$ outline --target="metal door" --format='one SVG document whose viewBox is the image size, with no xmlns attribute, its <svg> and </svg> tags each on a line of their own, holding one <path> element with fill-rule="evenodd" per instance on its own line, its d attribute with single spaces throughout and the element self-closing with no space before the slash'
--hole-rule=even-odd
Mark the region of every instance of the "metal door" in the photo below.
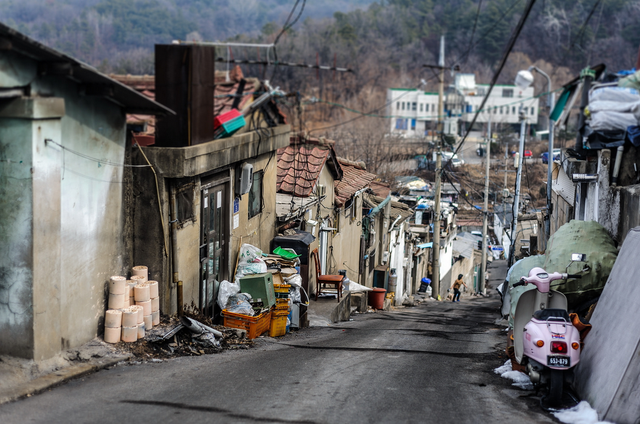
<svg viewBox="0 0 640 424">
<path fill-rule="evenodd" d="M 213 316 L 215 300 L 219 282 L 227 278 L 228 271 L 226 265 L 228 238 L 228 224 L 227 189 L 224 183 L 209 187 L 203 187 L 201 201 L 202 208 L 201 231 L 201 243 L 200 256 L 201 266 L 200 309 L 209 316 Z"/>
</svg>

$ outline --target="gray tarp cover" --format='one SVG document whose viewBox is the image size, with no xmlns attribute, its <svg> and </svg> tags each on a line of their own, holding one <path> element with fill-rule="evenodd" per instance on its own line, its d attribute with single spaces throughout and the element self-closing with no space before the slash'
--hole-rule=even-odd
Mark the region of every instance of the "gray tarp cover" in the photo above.
<svg viewBox="0 0 640 424">
<path fill-rule="evenodd" d="M 582 279 L 570 279 L 565 283 L 562 279 L 552 283 L 551 288 L 560 291 L 567 297 L 569 309 L 571 311 L 600 296 L 615 262 L 618 252 L 614 242 L 603 227 L 598 222 L 573 220 L 558 229 L 549 240 L 548 248 L 544 255 L 539 255 L 525 258 L 513 265 L 509 272 L 508 278 L 510 287 L 522 277 L 527 276 L 530 269 L 537 266 L 544 268 L 549 273 L 556 272 L 574 274 L 579 274 L 586 264 L 591 270 L 583 274 Z M 515 307 L 520 296 L 523 292 L 534 289 L 534 286 L 522 286 L 511 290 L 511 313 L 509 317 L 510 324 L 512 324 L 512 318 Z M 572 253 L 579 253 L 586 254 L 587 263 L 575 262 L 567 269 Z"/>
</svg>

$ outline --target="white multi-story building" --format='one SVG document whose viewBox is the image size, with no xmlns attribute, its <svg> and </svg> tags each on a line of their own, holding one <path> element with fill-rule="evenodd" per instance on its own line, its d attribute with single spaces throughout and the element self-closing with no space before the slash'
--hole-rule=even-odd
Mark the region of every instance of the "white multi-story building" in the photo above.
<svg viewBox="0 0 640 424">
<path fill-rule="evenodd" d="M 391 117 L 390 128 L 391 133 L 401 134 L 407 137 L 422 137 L 435 128 L 435 123 L 438 119 L 438 93 L 424 92 L 414 89 L 391 88 L 387 90 L 388 113 Z M 523 90 L 514 85 L 495 85 L 485 106 L 478 116 L 475 124 L 482 124 L 488 122 L 490 113 L 492 123 L 519 124 L 519 111 L 522 107 L 529 124 L 538 124 L 538 98 L 534 97 L 533 86 Z M 444 102 L 444 109 L 445 133 L 457 133 L 457 123 L 470 123 L 478 110 L 488 91 L 489 84 L 475 84 L 475 74 L 456 74 L 454 84 L 446 88 Z"/>
</svg>

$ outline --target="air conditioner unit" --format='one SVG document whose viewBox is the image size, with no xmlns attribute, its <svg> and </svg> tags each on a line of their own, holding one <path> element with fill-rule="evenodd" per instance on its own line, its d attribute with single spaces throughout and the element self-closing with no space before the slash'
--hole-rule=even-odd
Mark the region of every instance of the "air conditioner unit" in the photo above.
<svg viewBox="0 0 640 424">
<path fill-rule="evenodd" d="M 326 194 L 326 186 L 320 184 L 316 186 L 316 195 L 320 197 L 325 196 Z"/>
<path fill-rule="evenodd" d="M 253 165 L 248 163 L 243 163 L 237 173 L 235 189 L 235 193 L 238 195 L 243 195 L 249 192 L 251 188 L 253 181 Z"/>
</svg>

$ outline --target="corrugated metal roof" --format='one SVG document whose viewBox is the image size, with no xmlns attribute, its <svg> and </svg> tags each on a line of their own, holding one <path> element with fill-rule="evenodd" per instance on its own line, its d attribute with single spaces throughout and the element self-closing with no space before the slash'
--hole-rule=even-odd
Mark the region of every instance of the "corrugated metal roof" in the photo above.
<svg viewBox="0 0 640 424">
<path fill-rule="evenodd" d="M 157 115 L 170 114 L 175 114 L 172 110 L 142 95 L 133 89 L 100 72 L 96 69 L 78 60 L 40 43 L 5 25 L 0 22 L 0 36 L 6 44 L 6 48 L 29 57 L 41 63 L 48 63 L 57 68 L 56 76 L 63 74 L 68 78 L 77 83 L 99 87 L 101 96 L 110 100 L 123 108 L 125 112 Z M 45 67 L 44 74 L 47 72 Z"/>
</svg>

